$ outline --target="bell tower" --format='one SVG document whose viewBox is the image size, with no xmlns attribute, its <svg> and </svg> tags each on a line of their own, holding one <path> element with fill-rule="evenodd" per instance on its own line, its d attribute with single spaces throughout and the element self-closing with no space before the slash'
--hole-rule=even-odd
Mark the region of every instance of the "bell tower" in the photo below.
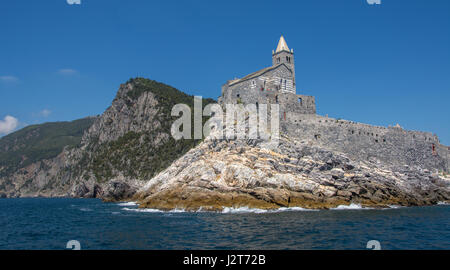
<svg viewBox="0 0 450 270">
<path fill-rule="evenodd" d="M 283 36 L 281 36 L 277 46 L 276 51 L 272 51 L 272 65 L 275 66 L 285 63 L 292 71 L 293 73 L 293 78 L 294 88 L 295 86 L 295 69 L 294 54 L 293 49 L 289 49 L 289 48 Z"/>
</svg>

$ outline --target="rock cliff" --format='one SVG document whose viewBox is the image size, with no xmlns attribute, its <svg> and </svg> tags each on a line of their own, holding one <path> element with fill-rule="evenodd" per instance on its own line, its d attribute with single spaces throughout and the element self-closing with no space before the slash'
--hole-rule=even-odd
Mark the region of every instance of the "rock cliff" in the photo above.
<svg viewBox="0 0 450 270">
<path fill-rule="evenodd" d="M 92 119 L 81 128 L 62 134 L 72 139 L 57 140 L 50 136 L 38 141 L 26 141 L 34 136 L 32 130 L 5 137 L 0 140 L 0 197 L 62 196 L 100 198 L 106 201 L 137 200 L 140 206 L 167 210 L 177 208 L 192 210 L 220 210 L 224 207 L 252 207 L 270 209 L 283 207 L 327 208 L 354 203 L 372 207 L 427 205 L 450 201 L 450 177 L 445 172 L 447 148 L 439 144 L 437 139 L 425 133 L 408 133 L 402 130 L 372 128 L 316 116 L 303 116 L 295 118 L 289 114 L 281 126 L 281 137 L 276 148 L 261 139 L 234 140 L 217 140 L 213 138 L 217 130 L 203 140 L 174 140 L 170 134 L 171 125 L 177 117 L 170 116 L 172 107 L 181 103 L 193 107 L 193 97 L 164 84 L 141 78 L 136 78 L 122 84 L 112 104 L 101 116 Z M 34 146 L 41 145 L 43 140 L 52 153 L 46 154 Z M 203 100 L 203 106 L 213 102 L 213 100 Z M 397 156 L 390 154 L 388 149 L 394 149 Z M 402 139 L 410 142 L 405 148 Z M 59 147 L 49 146 L 57 142 Z M 403 152 L 412 152 L 408 157 Z M 82 137 L 77 131 L 84 131 Z"/>
<path fill-rule="evenodd" d="M 192 210 L 220 210 L 224 207 L 250 207 L 268 209 L 275 209 L 281 207 L 328 208 L 354 203 L 369 207 L 386 207 L 390 205 L 415 206 L 422 205 L 430 205 L 450 200 L 450 177 L 444 174 L 440 174 L 418 167 L 391 165 L 374 159 L 365 161 L 353 160 L 343 153 L 332 150 L 323 145 L 313 144 L 309 141 L 282 135 L 278 148 L 269 147 L 261 140 L 219 140 L 209 137 L 143 186 L 134 197 L 142 207 L 155 208 L 167 210 L 177 208 Z"/>
<path fill-rule="evenodd" d="M 66 147 L 55 157 L 40 159 L 16 170 L 12 169 L 0 177 L 0 197 L 31 197 L 40 196 L 51 197 L 60 196 L 83 197 L 95 197 L 107 200 L 120 200 L 132 196 L 136 190 L 157 173 L 164 169 L 198 143 L 198 141 L 190 140 L 175 141 L 170 135 L 170 130 L 172 119 L 170 113 L 173 106 L 180 103 L 187 104 L 193 108 L 193 97 L 167 85 L 146 79 L 136 78 L 121 85 L 111 106 L 89 126 L 77 145 L 70 147 Z M 1 168 L 8 171 L 11 167 L 6 164 Z M 214 101 L 209 99 L 202 102 L 205 105 Z"/>
</svg>

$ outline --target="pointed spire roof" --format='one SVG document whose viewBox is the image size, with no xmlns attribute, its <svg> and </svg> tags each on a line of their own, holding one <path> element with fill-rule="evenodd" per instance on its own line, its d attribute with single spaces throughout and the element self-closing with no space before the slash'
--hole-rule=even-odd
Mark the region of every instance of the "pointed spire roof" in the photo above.
<svg viewBox="0 0 450 270">
<path fill-rule="evenodd" d="M 276 53 L 283 51 L 290 51 L 286 42 L 283 36 L 281 36 L 276 50 Z"/>
</svg>

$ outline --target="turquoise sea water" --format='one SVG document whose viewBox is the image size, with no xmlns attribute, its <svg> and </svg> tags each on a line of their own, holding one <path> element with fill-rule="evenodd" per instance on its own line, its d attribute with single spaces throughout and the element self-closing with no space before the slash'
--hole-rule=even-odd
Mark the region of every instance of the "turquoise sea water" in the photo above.
<svg viewBox="0 0 450 270">
<path fill-rule="evenodd" d="M 292 211 L 267 212 L 248 209 L 229 210 L 224 213 L 214 213 L 200 212 L 192 213 L 180 211 L 162 212 L 151 210 L 140 211 L 134 204 L 105 203 L 95 199 L 0 199 L 0 249 L 65 249 L 69 240 L 79 240 L 82 249 L 366 249 L 366 245 L 369 240 L 379 240 L 382 249 L 450 249 L 450 205 L 441 205 L 429 207 L 397 208 L 380 210 L 360 209 L 346 209 L 311 211 L 299 209 Z"/>
</svg>

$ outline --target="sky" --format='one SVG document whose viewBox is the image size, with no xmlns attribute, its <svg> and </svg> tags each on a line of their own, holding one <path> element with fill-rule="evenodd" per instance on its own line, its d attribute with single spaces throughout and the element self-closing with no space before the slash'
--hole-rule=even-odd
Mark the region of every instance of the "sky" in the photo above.
<svg viewBox="0 0 450 270">
<path fill-rule="evenodd" d="M 177 0 L 128 0 L 1 0 L 0 5 L 0 136 L 28 125 L 52 121 L 67 121 L 102 113 L 111 103 L 121 83 L 138 76 L 156 80 L 173 86 L 189 94 L 218 99 L 222 85 L 229 79 L 238 78 L 271 65 L 271 54 L 282 34 L 295 54 L 297 93 L 316 96 L 318 114 L 381 126 L 400 124 L 405 129 L 426 131 L 436 133 L 444 144 L 450 145 L 450 0 L 381 0 L 381 4 L 368 4 L 367 0 L 288 0 L 280 1 L 258 0 Z"/>
</svg>

